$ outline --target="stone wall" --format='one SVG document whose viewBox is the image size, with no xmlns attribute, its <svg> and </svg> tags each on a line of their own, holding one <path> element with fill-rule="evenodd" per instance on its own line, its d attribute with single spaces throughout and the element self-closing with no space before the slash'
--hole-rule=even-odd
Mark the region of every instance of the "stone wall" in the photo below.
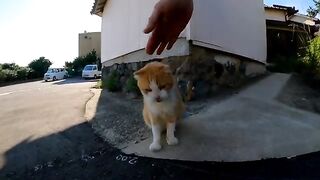
<svg viewBox="0 0 320 180">
<path fill-rule="evenodd" d="M 160 59 L 156 59 L 149 61 L 160 61 L 171 66 L 172 71 L 176 77 L 181 93 L 185 100 L 189 101 L 190 100 L 208 96 L 219 90 L 221 86 L 236 87 L 240 86 L 250 78 L 266 73 L 265 65 L 254 61 L 250 61 L 246 59 L 224 54 L 213 50 L 196 46 L 190 46 L 190 55 L 186 56 L 177 56 Z M 109 74 L 113 71 L 118 74 L 119 89 L 126 91 L 125 87 L 127 82 L 130 77 L 132 78 L 133 73 L 149 62 L 144 61 L 142 62 L 137 62 L 117 64 L 103 68 L 103 80 L 106 81 Z"/>
</svg>

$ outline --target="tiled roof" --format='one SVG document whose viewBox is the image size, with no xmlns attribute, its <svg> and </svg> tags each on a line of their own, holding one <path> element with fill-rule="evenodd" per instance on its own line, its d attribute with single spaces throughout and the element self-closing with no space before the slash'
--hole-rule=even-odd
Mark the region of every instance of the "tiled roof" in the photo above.
<svg viewBox="0 0 320 180">
<path fill-rule="evenodd" d="M 104 7 L 107 2 L 107 0 L 95 0 L 93 5 L 92 7 L 91 14 L 96 14 L 94 15 L 102 16 L 102 15 L 104 8 Z"/>
<path fill-rule="evenodd" d="M 272 9 L 274 9 L 286 11 L 291 11 L 292 14 L 290 15 L 294 15 L 302 17 L 318 22 L 320 20 L 317 18 L 309 17 L 309 16 L 299 13 L 297 12 L 299 11 L 294 8 L 296 7 L 283 6 L 279 5 L 275 5 L 271 6 L 265 5 L 265 8 Z"/>
<path fill-rule="evenodd" d="M 265 8 L 273 9 L 282 10 L 287 10 L 287 8 L 281 7 L 277 7 L 265 5 Z"/>
</svg>

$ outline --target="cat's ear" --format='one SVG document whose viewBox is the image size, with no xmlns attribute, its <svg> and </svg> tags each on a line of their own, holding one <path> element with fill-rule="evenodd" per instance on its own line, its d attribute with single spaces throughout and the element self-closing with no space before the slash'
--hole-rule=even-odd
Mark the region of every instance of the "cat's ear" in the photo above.
<svg viewBox="0 0 320 180">
<path fill-rule="evenodd" d="M 138 80 L 139 79 L 139 75 L 140 77 L 144 72 L 145 74 L 145 72 L 144 68 L 141 69 L 133 73 L 135 79 Z"/>
</svg>

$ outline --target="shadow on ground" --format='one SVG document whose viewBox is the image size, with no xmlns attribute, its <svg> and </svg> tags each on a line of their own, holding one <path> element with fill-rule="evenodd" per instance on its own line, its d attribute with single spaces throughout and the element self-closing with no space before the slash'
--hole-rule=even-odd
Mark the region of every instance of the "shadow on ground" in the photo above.
<svg viewBox="0 0 320 180">
<path fill-rule="evenodd" d="M 259 161 L 234 163 L 216 162 L 197 162 L 170 160 L 162 160 L 123 154 L 117 149 L 105 142 L 95 134 L 89 123 L 82 123 L 59 132 L 34 140 L 27 139 L 16 145 L 6 152 L 3 156 L 5 160 L 5 164 L 0 170 L 0 179 L 97 179 L 202 179 L 276 179 L 290 179 L 294 178 L 307 179 L 317 179 L 320 175 L 320 152 L 305 155 L 297 157 L 263 160 Z M 113 106 L 116 102 L 106 98 L 109 92 L 103 91 L 98 98 L 97 109 L 107 111 L 105 102 L 109 100 L 109 105 Z M 116 121 L 113 123 L 120 123 L 119 114 L 115 113 L 110 115 Z M 118 109 L 129 116 L 133 116 L 124 106 Z M 96 113 L 92 119 L 101 118 L 102 114 Z M 130 128 L 133 124 L 127 124 L 125 128 Z M 123 130 L 123 133 L 129 133 L 129 131 Z M 185 151 L 192 151 L 192 149 L 185 149 Z"/>
<path fill-rule="evenodd" d="M 320 175 L 319 169 L 320 159 L 320 152 L 298 157 L 266 160 L 250 162 L 235 163 L 213 162 L 194 162 L 170 160 L 161 160 L 149 158 L 145 158 L 132 155 L 126 155 L 104 142 L 98 137 L 94 133 L 89 123 L 83 123 L 57 133 L 31 141 L 26 140 L 13 147 L 4 154 L 5 162 L 4 167 L 0 171 L 0 179 L 46 179 L 50 180 L 63 179 L 140 179 L 211 179 L 215 178 L 222 179 L 248 179 L 299 178 L 308 178 L 317 179 Z"/>
<path fill-rule="evenodd" d="M 320 114 L 320 91 L 316 89 L 312 88 L 306 84 L 305 80 L 301 77 L 297 75 L 292 75 L 287 84 L 282 90 L 278 97 L 277 98 L 280 102 L 289 106 L 314 113 L 316 113 Z"/>
<path fill-rule="evenodd" d="M 43 78 L 37 78 L 35 79 L 22 80 L 11 82 L 2 82 L 0 83 L 0 87 L 10 86 L 13 85 L 32 82 L 39 81 L 43 80 L 41 79 Z"/>
<path fill-rule="evenodd" d="M 95 116 L 91 121 L 96 132 L 111 143 L 126 153 L 147 157 L 165 159 L 199 161 L 223 161 L 228 162 L 251 161 L 272 158 L 290 157 L 319 151 L 320 147 L 319 141 L 320 119 L 319 115 L 303 111 L 289 107 L 280 103 L 275 99 L 287 84 L 291 76 L 287 74 L 272 74 L 239 91 L 238 93 L 232 93 L 220 100 L 216 99 L 208 98 L 208 103 L 203 100 L 199 101 L 194 101 L 194 104 L 187 103 L 187 115 L 178 126 L 176 134 L 179 139 L 179 145 L 175 146 L 168 146 L 165 141 L 165 137 L 162 138 L 162 150 L 156 153 L 150 152 L 149 147 L 152 140 L 151 131 L 145 127 L 141 113 L 142 109 L 142 99 L 130 99 L 127 95 L 119 93 L 112 93 L 104 91 L 100 92 L 100 99 L 94 99 L 98 103 Z"/>
<path fill-rule="evenodd" d="M 150 137 L 151 137 L 151 131 L 145 124 L 143 120 L 142 114 L 143 102 L 142 97 L 133 97 L 127 94 L 121 93 L 113 93 L 103 89 L 99 94 L 99 98 L 95 100 L 97 105 L 94 112 L 95 112 L 94 116 L 89 118 L 92 125 L 96 133 L 110 143 L 117 147 L 122 148 L 133 142 L 138 143 Z M 186 109 L 185 118 L 199 113 L 203 110 L 210 104 L 216 104 L 239 93 L 240 89 L 244 89 L 254 83 L 261 81 L 265 77 L 257 77 L 251 82 L 240 88 L 226 88 L 220 87 L 219 91 L 215 92 L 215 94 L 209 98 L 199 97 L 198 101 L 191 101 L 187 103 Z M 145 149 L 148 149 L 147 145 Z"/>
<path fill-rule="evenodd" d="M 8 178 L 16 178 L 25 176 L 30 177 L 42 169 L 47 167 L 56 169 L 62 165 L 67 163 L 76 161 L 80 159 L 84 159 L 89 158 L 88 154 L 92 154 L 93 152 L 98 151 L 105 147 L 105 143 L 93 133 L 91 126 L 87 123 L 83 123 L 69 128 L 63 131 L 52 134 L 35 140 L 31 140 L 31 137 L 27 138 L 7 151 L 3 156 L 4 160 L 4 165 L 0 171 L 0 179 L 4 176 Z"/>
<path fill-rule="evenodd" d="M 79 77 L 72 77 L 74 78 L 69 78 L 54 82 L 52 83 L 55 85 L 63 85 L 67 84 L 82 83 L 92 82 L 96 82 L 99 80 L 97 79 L 86 79 Z"/>
</svg>

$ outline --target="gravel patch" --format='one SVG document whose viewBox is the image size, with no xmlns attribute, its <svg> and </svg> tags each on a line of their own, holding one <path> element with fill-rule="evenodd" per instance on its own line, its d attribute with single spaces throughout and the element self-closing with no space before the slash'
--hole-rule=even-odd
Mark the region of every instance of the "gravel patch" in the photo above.
<svg viewBox="0 0 320 180">
<path fill-rule="evenodd" d="M 118 147 L 120 147 L 131 141 L 142 140 L 146 138 L 149 134 L 149 130 L 145 125 L 143 120 L 141 111 L 143 106 L 141 99 L 129 99 L 125 94 L 111 93 L 103 90 L 100 97 L 96 114 L 92 121 L 92 125 L 96 132 L 106 140 L 110 143 Z"/>
<path fill-rule="evenodd" d="M 138 143 L 152 136 L 151 130 L 145 125 L 142 115 L 143 103 L 142 97 L 134 99 L 127 95 L 122 93 L 113 93 L 103 90 L 99 99 L 96 114 L 94 118 L 90 121 L 94 130 L 98 134 L 107 141 L 113 145 L 121 149 L 126 147 L 130 143 Z M 199 113 L 205 110 L 208 106 L 219 102 L 227 97 L 229 97 L 234 94 L 236 94 L 236 90 L 227 89 L 223 89 L 216 94 L 209 98 L 203 98 L 195 101 L 187 102 L 186 107 L 185 118 Z"/>
<path fill-rule="evenodd" d="M 121 149 L 125 148 L 130 143 L 138 143 L 152 136 L 151 131 L 145 124 L 142 116 L 143 102 L 142 97 L 134 99 L 132 96 L 122 93 L 112 93 L 102 89 L 98 102 L 96 113 L 92 120 L 90 121 L 95 132 L 114 146 Z M 218 103 L 239 93 L 238 92 L 252 84 L 264 78 L 266 76 L 261 76 L 253 79 L 242 86 L 238 88 L 228 88 L 220 87 L 209 97 L 204 98 L 204 97 L 186 103 L 186 110 L 184 118 L 195 115 L 204 111 L 208 107 Z"/>
</svg>

